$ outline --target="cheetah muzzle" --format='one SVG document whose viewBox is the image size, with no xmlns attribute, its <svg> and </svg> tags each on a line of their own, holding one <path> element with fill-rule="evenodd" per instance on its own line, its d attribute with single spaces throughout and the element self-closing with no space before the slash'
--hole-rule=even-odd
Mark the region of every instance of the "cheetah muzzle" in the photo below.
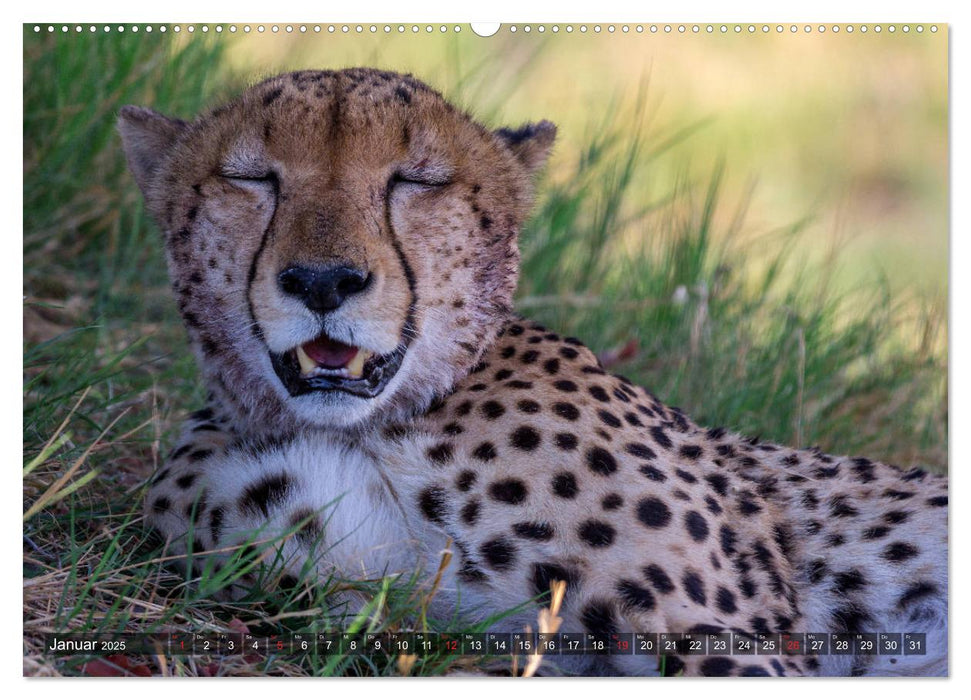
<svg viewBox="0 0 971 700">
<path fill-rule="evenodd" d="M 911 632 L 927 634 L 927 656 L 670 655 L 559 656 L 544 660 L 544 667 L 585 674 L 786 675 L 942 675 L 947 673 L 947 478 L 931 473 L 748 439 L 723 428 L 703 428 L 641 387 L 606 371 L 589 348 L 512 312 L 519 270 L 518 233 L 531 208 L 533 179 L 550 152 L 556 129 L 547 121 L 512 129 L 487 129 L 414 78 L 376 70 L 301 71 L 271 78 L 190 123 L 131 106 L 121 111 L 119 125 L 131 170 L 164 237 L 174 295 L 209 392 L 207 407 L 195 413 L 146 493 L 146 520 L 195 565 L 220 566 L 233 550 L 260 543 L 287 575 L 337 579 L 435 577 L 446 548 L 453 554 L 440 579 L 428 615 L 512 633 L 533 624 L 553 580 L 566 582 L 561 631 L 605 635 L 621 632 L 728 633 L 746 638 L 782 632 Z"/>
</svg>

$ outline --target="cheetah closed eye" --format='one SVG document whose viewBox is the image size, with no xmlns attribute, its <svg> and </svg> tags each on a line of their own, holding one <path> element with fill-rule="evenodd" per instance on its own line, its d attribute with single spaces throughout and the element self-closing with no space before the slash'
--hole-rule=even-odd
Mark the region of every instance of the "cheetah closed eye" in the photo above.
<svg viewBox="0 0 971 700">
<path fill-rule="evenodd" d="M 356 576 L 435 571 L 449 539 L 455 554 L 434 600 L 439 617 L 480 620 L 546 594 L 553 579 L 567 582 L 561 630 L 598 633 L 651 631 L 716 633 L 909 631 L 927 633 L 927 656 L 668 656 L 663 671 L 690 675 L 947 674 L 947 479 L 932 474 L 746 439 L 723 429 L 704 429 L 645 390 L 605 371 L 584 345 L 513 314 L 512 299 L 518 275 L 517 233 L 531 207 L 532 179 L 551 150 L 556 128 L 547 122 L 489 131 L 413 77 L 366 69 L 294 72 L 259 83 L 228 104 L 187 123 L 136 106 L 122 109 L 119 126 L 130 168 L 163 235 L 175 296 L 211 396 L 208 407 L 194 414 L 147 495 L 147 519 L 178 549 L 225 550 L 253 535 L 296 532 L 277 545 L 289 571 Z M 656 675 L 657 656 L 558 656 L 564 672 Z M 535 620 L 535 607 L 496 625 L 516 632 Z"/>
</svg>

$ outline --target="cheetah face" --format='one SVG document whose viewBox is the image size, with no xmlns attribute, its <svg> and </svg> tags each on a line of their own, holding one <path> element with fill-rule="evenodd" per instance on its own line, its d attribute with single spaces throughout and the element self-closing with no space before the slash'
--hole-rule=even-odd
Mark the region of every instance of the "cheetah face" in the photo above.
<svg viewBox="0 0 971 700">
<path fill-rule="evenodd" d="M 514 130 L 488 131 L 412 77 L 365 69 L 310 71 L 278 76 L 251 88 L 234 101 L 188 124 L 141 108 L 124 108 L 119 125 L 129 163 L 153 216 L 166 234 L 167 256 L 179 307 L 212 391 L 253 425 L 349 426 L 371 417 L 421 411 L 434 396 L 443 394 L 474 365 L 509 311 L 518 271 L 517 233 L 531 205 L 531 177 L 546 159 L 556 130 L 548 121 Z"/>
</svg>

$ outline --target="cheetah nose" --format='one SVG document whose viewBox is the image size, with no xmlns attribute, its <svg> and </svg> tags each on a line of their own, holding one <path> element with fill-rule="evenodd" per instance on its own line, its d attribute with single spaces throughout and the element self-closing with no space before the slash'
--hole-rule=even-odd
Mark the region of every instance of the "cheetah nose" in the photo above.
<svg viewBox="0 0 971 700">
<path fill-rule="evenodd" d="M 361 292 L 367 287 L 371 279 L 370 275 L 354 268 L 342 265 L 325 268 L 314 268 L 302 266 L 290 266 L 278 275 L 278 284 L 283 293 L 296 298 L 303 302 L 310 310 L 321 313 L 335 310 L 350 296 Z"/>
</svg>

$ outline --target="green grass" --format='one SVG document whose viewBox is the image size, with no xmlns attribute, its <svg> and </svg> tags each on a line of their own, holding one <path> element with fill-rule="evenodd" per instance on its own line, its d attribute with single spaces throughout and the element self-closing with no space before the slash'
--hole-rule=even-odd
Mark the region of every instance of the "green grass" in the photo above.
<svg viewBox="0 0 971 700">
<path fill-rule="evenodd" d="M 199 40 L 174 44 L 157 35 L 38 37 L 25 30 L 24 123 L 24 514 L 24 578 L 25 674 L 81 674 L 84 658 L 47 658 L 39 651 L 44 634 L 53 632 L 225 630 L 240 623 L 259 634 L 336 630 L 391 631 L 416 623 L 430 630 L 448 630 L 452 621 L 425 618 L 428 581 L 335 581 L 283 589 L 276 568 L 241 549 L 219 573 L 206 569 L 189 578 L 164 565 L 168 554 L 142 530 L 140 510 L 146 479 L 156 468 L 184 414 L 200 405 L 204 394 L 168 289 L 160 243 L 125 168 L 113 122 L 121 104 L 145 104 L 184 118 L 219 100 L 245 81 L 221 68 L 219 45 Z M 887 284 L 836 294 L 824 267 L 807 267 L 796 251 L 803 223 L 780 222 L 780 228 L 757 239 L 746 233 L 746 201 L 724 201 L 732 164 L 712 162 L 707 178 L 651 182 L 652 163 L 675 152 L 703 123 L 668 132 L 638 133 L 616 113 L 644 108 L 641 99 L 613 106 L 593 121 L 586 142 L 541 184 L 535 215 L 522 235 L 523 269 L 518 299 L 520 311 L 563 333 L 582 337 L 608 364 L 706 425 L 723 425 L 771 440 L 944 470 L 947 456 L 946 305 L 891 295 Z M 298 659 L 274 657 L 224 661 L 215 672 L 221 675 L 388 675 L 400 672 L 396 659 L 342 656 Z M 148 659 L 151 672 L 195 676 L 211 671 L 205 658 Z M 216 602 L 212 593 L 250 571 L 263 582 L 242 601 Z M 348 587 L 364 592 L 373 605 L 347 620 L 328 594 Z M 457 660 L 439 655 L 419 660 L 410 673 L 431 676 L 456 667 Z M 474 68 L 447 90 L 465 93 Z M 479 105 L 479 114 L 497 113 L 497 105 Z M 662 196 L 644 197 L 645 182 Z"/>
</svg>

